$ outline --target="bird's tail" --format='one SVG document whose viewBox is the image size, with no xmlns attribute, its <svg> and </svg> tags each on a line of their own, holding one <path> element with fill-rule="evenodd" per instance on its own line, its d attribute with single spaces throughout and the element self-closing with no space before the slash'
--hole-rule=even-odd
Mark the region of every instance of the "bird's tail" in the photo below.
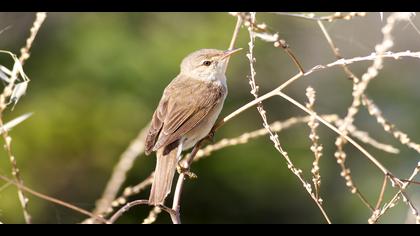
<svg viewBox="0 0 420 236">
<path fill-rule="evenodd" d="M 164 148 L 160 148 L 156 153 L 157 158 L 157 162 L 154 174 L 154 179 L 153 181 L 149 198 L 149 205 L 163 205 L 166 197 L 171 191 L 172 182 L 175 174 L 177 163 L 177 159 L 178 151 L 179 147 L 173 149 L 168 153 L 164 155 Z"/>
</svg>

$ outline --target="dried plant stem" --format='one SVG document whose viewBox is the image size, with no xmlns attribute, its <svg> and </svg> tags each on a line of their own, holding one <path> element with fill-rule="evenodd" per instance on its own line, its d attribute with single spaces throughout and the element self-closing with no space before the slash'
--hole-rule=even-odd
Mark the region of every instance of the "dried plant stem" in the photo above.
<svg viewBox="0 0 420 236">
<path fill-rule="evenodd" d="M 411 141 L 411 140 L 408 136 L 408 135 L 401 131 L 393 124 L 383 117 L 381 110 L 377 107 L 373 100 L 369 99 L 367 95 L 363 95 L 362 98 L 362 103 L 368 110 L 369 114 L 375 118 L 378 123 L 382 126 L 385 132 L 392 134 L 394 138 L 395 138 L 402 144 L 414 150 L 418 153 L 420 154 L 420 144 Z"/>
<path fill-rule="evenodd" d="M 109 207 L 104 212 L 100 214 L 101 216 L 106 217 L 112 213 L 113 213 L 115 209 L 122 206 L 127 203 L 127 199 L 132 196 L 138 194 L 153 183 L 153 176 L 154 172 L 152 172 L 148 177 L 136 185 L 134 186 L 129 186 L 124 189 L 122 195 L 112 200 L 112 201 Z M 88 224 L 97 223 L 94 219 L 90 218 L 87 219 L 83 221 L 84 224 Z"/>
<path fill-rule="evenodd" d="M 314 116 L 319 121 L 338 134 L 343 136 L 343 138 L 347 140 L 349 142 L 355 147 L 378 168 L 382 173 L 386 175 L 390 175 L 392 173 L 389 171 L 375 158 L 366 150 L 350 137 L 344 134 L 331 124 L 318 115 L 314 113 L 309 110 L 304 106 L 292 98 L 280 91 L 277 94 L 285 99 L 310 115 Z"/>
<path fill-rule="evenodd" d="M 225 138 L 217 142 L 218 143 L 208 145 L 198 151 L 193 161 L 198 161 L 203 158 L 211 155 L 213 152 L 227 147 L 234 146 L 241 144 L 245 144 L 254 139 L 267 135 L 268 131 L 264 128 L 258 130 L 247 132 L 237 137 L 228 139 L 229 138 Z M 129 186 L 124 189 L 123 194 L 112 202 L 111 206 L 106 213 L 106 215 L 112 213 L 112 210 L 123 205 L 127 203 L 127 198 L 140 193 L 144 189 L 151 185 L 153 178 L 153 173 L 140 183 L 134 186 Z M 280 132 L 296 125 L 309 122 L 312 116 L 304 116 L 302 117 L 292 117 L 286 120 L 282 121 L 277 121 L 270 124 L 271 129 L 275 132 Z M 328 122 L 332 122 L 336 123 L 341 121 L 338 116 L 334 114 L 330 114 L 328 115 L 319 115 Z M 350 135 L 354 135 L 355 133 L 359 132 L 356 127 L 352 126 L 352 132 L 350 132 Z M 360 137 L 356 135 L 356 138 L 360 139 Z M 376 142 L 378 141 L 372 140 Z"/>
<path fill-rule="evenodd" d="M 375 211 L 378 210 L 383 200 L 384 195 L 387 184 L 387 180 L 388 180 L 387 176 L 384 176 L 384 178 L 380 193 L 376 204 L 375 207 Z"/>
<path fill-rule="evenodd" d="M 4 176 L 0 175 L 0 179 L 7 182 L 7 183 L 12 184 L 16 186 L 22 190 L 37 197 L 56 204 L 70 209 L 95 219 L 99 221 L 100 222 L 106 223 L 105 219 L 99 216 L 95 215 L 88 211 L 76 206 L 58 199 L 45 195 L 27 187 L 20 183 L 10 179 Z"/>
<path fill-rule="evenodd" d="M 420 163 L 419 161 L 416 167 L 407 181 L 403 181 L 406 183 L 403 183 L 399 190 L 390 201 L 383 206 L 382 209 L 375 214 L 371 216 L 370 220 L 369 218 L 369 223 L 376 223 L 382 215 L 383 216 L 386 212 L 386 211 L 395 206 L 402 195 L 404 202 L 406 202 L 411 209 L 412 214 L 416 216 L 416 223 L 420 223 L 420 219 L 418 211 L 408 198 L 404 193 L 403 190 L 405 190 L 409 185 L 413 179 L 417 176 L 420 171 Z M 398 185 L 400 184 L 396 181 L 402 181 L 398 179 L 396 179 L 393 175 L 389 175 L 387 176 L 391 179 L 391 183 L 394 185 Z"/>
<path fill-rule="evenodd" d="M 310 116 L 308 123 L 310 129 L 310 133 L 309 137 L 312 143 L 310 149 L 314 154 L 314 159 L 311 170 L 312 176 L 312 181 L 314 185 L 315 192 L 315 196 L 318 202 L 322 204 L 322 200 L 320 197 L 321 177 L 320 172 L 319 161 L 322 155 L 322 151 L 323 147 L 319 143 L 319 137 L 317 134 L 317 128 L 319 125 L 319 123 L 314 116 Z M 306 105 L 307 108 L 316 114 L 314 110 L 315 99 L 316 95 L 315 94 L 315 90 L 311 87 L 306 88 L 306 95 L 308 99 L 308 103 Z"/>
<path fill-rule="evenodd" d="M 355 17 L 362 17 L 366 16 L 366 12 L 351 12 L 346 14 L 339 12 L 337 12 L 331 15 L 318 17 L 313 13 L 298 14 L 294 13 L 277 12 L 273 12 L 274 14 L 281 15 L 290 16 L 309 20 L 324 21 L 333 22 L 331 21 L 338 20 L 350 20 L 354 18 Z"/>
<path fill-rule="evenodd" d="M 209 145 L 199 150 L 194 161 L 196 161 L 212 154 L 212 152 L 231 146 L 235 146 L 240 144 L 244 144 L 250 141 L 250 140 L 258 138 L 267 135 L 269 132 L 264 128 L 261 129 L 245 133 L 235 138 L 225 138 L 214 144 Z M 277 121 L 270 124 L 271 130 L 274 132 L 280 132 L 293 126 L 298 124 L 305 123 L 309 122 L 311 116 L 305 116 L 303 117 L 292 117 L 284 121 Z M 328 115 L 322 115 L 321 117 L 330 122 L 335 122 L 339 120 L 338 116 L 334 114 Z"/>
<path fill-rule="evenodd" d="M 341 169 L 341 176 L 346 180 L 346 186 L 350 189 L 351 193 L 356 194 L 363 203 L 372 211 L 374 211 L 374 209 L 361 192 L 354 182 L 351 175 L 351 170 L 347 167 L 345 163 L 346 159 L 346 155 L 344 151 L 344 145 L 345 143 L 343 137 L 338 137 L 335 142 L 337 149 L 335 156 L 339 165 Z M 321 21 L 318 21 L 318 24 L 325 37 L 333 52 L 335 56 L 338 60 L 342 59 L 341 55 L 338 48 L 336 47 L 324 25 Z M 353 107 L 355 103 L 351 106 L 355 109 L 350 109 L 346 117 L 342 123 L 339 127 L 340 131 L 348 135 L 348 127 L 352 125 L 353 121 L 353 116 L 357 113 L 357 109 Z M 360 79 L 355 76 L 348 67 L 347 65 L 343 64 L 342 67 L 345 73 L 353 82 L 355 84 L 359 83 Z"/>
<path fill-rule="evenodd" d="M 375 158 L 355 141 L 343 133 L 323 119 L 309 110 L 304 106 L 295 100 L 280 91 L 278 95 L 284 98 L 307 113 L 312 115 L 316 117 L 318 121 L 319 121 L 343 137 L 360 151 L 389 179 L 394 187 L 396 186 L 399 190 L 396 196 L 400 194 L 402 195 L 405 201 L 411 209 L 413 213 L 416 217 L 416 219 L 420 217 L 418 211 L 414 205 L 409 199 L 407 195 L 404 190 L 408 186 L 409 182 L 405 183 L 402 185 L 400 184 L 401 180 L 400 180 L 393 174 L 389 171 Z M 420 161 L 418 165 L 413 172 L 413 173 L 409 179 L 410 180 L 416 176 L 420 170 Z M 395 201 L 399 199 L 395 196 Z M 394 199 L 390 203 L 391 206 L 395 205 L 391 203 Z"/>
<path fill-rule="evenodd" d="M 16 80 L 18 79 L 19 67 L 21 68 L 25 61 L 30 56 L 29 52 L 35 38 L 40 28 L 46 17 L 46 13 L 37 13 L 36 18 L 30 31 L 30 37 L 26 40 L 26 44 L 21 50 L 21 54 L 19 58 L 20 66 L 15 65 L 13 68 L 9 83 L 4 89 L 0 97 L 0 127 L 4 126 L 3 117 L 3 113 L 9 103 L 8 104 L 7 99 L 12 95 L 15 85 Z M 15 180 L 18 184 L 18 195 L 20 203 L 22 208 L 25 221 L 28 225 L 32 222 L 32 218 L 28 211 L 28 199 L 25 195 L 22 190 L 21 185 L 23 185 L 23 181 L 20 175 L 20 171 L 17 165 L 17 161 L 12 151 L 11 145 L 12 139 L 7 130 L 2 134 L 5 144 L 5 148 L 11 164 L 12 166 L 12 173 Z"/>
<path fill-rule="evenodd" d="M 198 151 L 201 147 L 203 140 L 200 140 L 194 147 L 191 153 L 184 158 L 184 159 L 179 162 L 179 164 L 182 169 L 182 170 L 178 178 L 176 186 L 173 200 L 172 209 L 173 210 L 175 214 L 171 214 L 171 218 L 173 223 L 176 224 L 181 224 L 180 213 L 180 209 L 181 195 L 183 190 L 184 182 L 184 181 L 187 176 L 191 178 L 195 176 L 194 174 L 190 172 L 191 163 L 192 163 Z"/>
<path fill-rule="evenodd" d="M 142 224 L 151 224 L 155 222 L 157 218 L 157 217 L 161 212 L 161 208 L 159 207 L 154 207 L 149 213 L 148 217 L 144 219 Z"/>
<path fill-rule="evenodd" d="M 327 223 L 331 224 L 329 217 L 321 205 L 321 203 L 312 191 L 311 185 L 305 180 L 300 169 L 296 168 L 286 152 L 282 148 L 278 136 L 271 128 L 267 120 L 266 113 L 261 102 L 257 103 L 257 109 L 262 119 L 264 128 L 266 129 L 274 146 L 279 153 L 284 157 L 287 163 L 287 166 L 291 171 L 301 182 L 308 193 L 314 201 L 320 210 L 325 219 Z M 254 59 L 253 52 L 254 42 L 255 38 L 253 26 L 256 25 L 255 20 L 256 13 L 250 13 L 250 22 L 248 29 L 250 37 L 249 48 L 249 52 L 247 56 L 249 60 L 250 70 L 249 83 L 251 87 L 250 93 L 254 96 L 255 100 L 259 99 L 258 92 L 258 87 L 256 83 L 255 78 L 256 73 L 254 67 L 255 57 Z M 293 58 L 299 69 L 302 74 L 304 73 L 295 57 Z"/>
<path fill-rule="evenodd" d="M 370 145 L 375 148 L 392 154 L 396 154 L 399 153 L 399 149 L 396 148 L 391 145 L 387 144 L 381 143 L 378 141 L 369 136 L 369 133 L 364 131 L 359 130 L 352 124 L 347 126 L 347 130 L 350 135 L 356 138 L 365 143 Z M 344 120 L 338 119 L 334 121 L 334 124 L 339 127 L 342 125 L 343 121 Z"/>
<path fill-rule="evenodd" d="M 133 166 L 134 162 L 144 151 L 144 141 L 147 130 L 147 125 L 146 128 L 142 129 L 134 140 L 130 144 L 127 148 L 121 155 L 119 162 L 115 165 L 114 170 L 101 198 L 97 202 L 96 207 L 93 212 L 96 215 L 100 215 L 106 213 L 111 206 L 119 191 L 126 178 L 126 174 Z M 89 223 L 86 220 L 85 223 Z"/>
<path fill-rule="evenodd" d="M 337 47 L 336 46 L 333 41 L 325 27 L 322 21 L 317 21 L 320 28 L 324 35 L 334 54 L 337 59 L 339 60 L 343 58 L 341 54 L 339 52 L 339 48 Z M 356 84 L 359 80 L 352 72 L 345 63 L 344 65 L 343 63 L 342 67 L 345 73 L 348 75 L 349 79 L 353 80 Z"/>
</svg>

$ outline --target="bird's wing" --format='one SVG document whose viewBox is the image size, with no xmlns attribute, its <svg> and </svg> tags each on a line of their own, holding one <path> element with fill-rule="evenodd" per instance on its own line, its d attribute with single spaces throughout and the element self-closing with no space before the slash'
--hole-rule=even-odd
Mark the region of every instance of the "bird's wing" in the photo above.
<svg viewBox="0 0 420 236">
<path fill-rule="evenodd" d="M 222 85 L 218 85 L 210 82 L 206 82 L 180 76 L 178 76 L 165 90 L 162 98 L 153 116 L 150 129 L 146 141 L 146 153 L 149 153 L 174 142 L 178 140 L 186 133 L 192 129 L 218 104 L 222 101 L 225 89 Z"/>
</svg>

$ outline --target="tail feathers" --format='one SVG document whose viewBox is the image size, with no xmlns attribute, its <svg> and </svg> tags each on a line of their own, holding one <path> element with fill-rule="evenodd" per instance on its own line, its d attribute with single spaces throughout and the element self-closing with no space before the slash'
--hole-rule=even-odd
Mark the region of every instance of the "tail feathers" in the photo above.
<svg viewBox="0 0 420 236">
<path fill-rule="evenodd" d="M 165 155 L 163 155 L 163 149 L 165 148 L 160 148 L 157 152 L 157 162 L 155 170 L 154 177 L 149 198 L 149 205 L 163 205 L 166 197 L 171 191 L 172 182 L 175 174 L 176 169 L 177 161 L 178 148 L 175 148 Z"/>
</svg>

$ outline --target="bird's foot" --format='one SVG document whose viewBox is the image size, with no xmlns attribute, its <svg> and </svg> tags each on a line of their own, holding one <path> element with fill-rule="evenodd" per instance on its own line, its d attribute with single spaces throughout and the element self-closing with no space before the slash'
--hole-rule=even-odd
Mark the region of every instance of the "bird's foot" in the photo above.
<svg viewBox="0 0 420 236">
<path fill-rule="evenodd" d="M 181 161 L 180 161 L 177 166 L 177 171 L 179 174 L 183 174 L 187 176 L 191 179 L 193 179 L 197 178 L 197 175 L 194 173 L 190 171 L 185 162 Z"/>
</svg>

